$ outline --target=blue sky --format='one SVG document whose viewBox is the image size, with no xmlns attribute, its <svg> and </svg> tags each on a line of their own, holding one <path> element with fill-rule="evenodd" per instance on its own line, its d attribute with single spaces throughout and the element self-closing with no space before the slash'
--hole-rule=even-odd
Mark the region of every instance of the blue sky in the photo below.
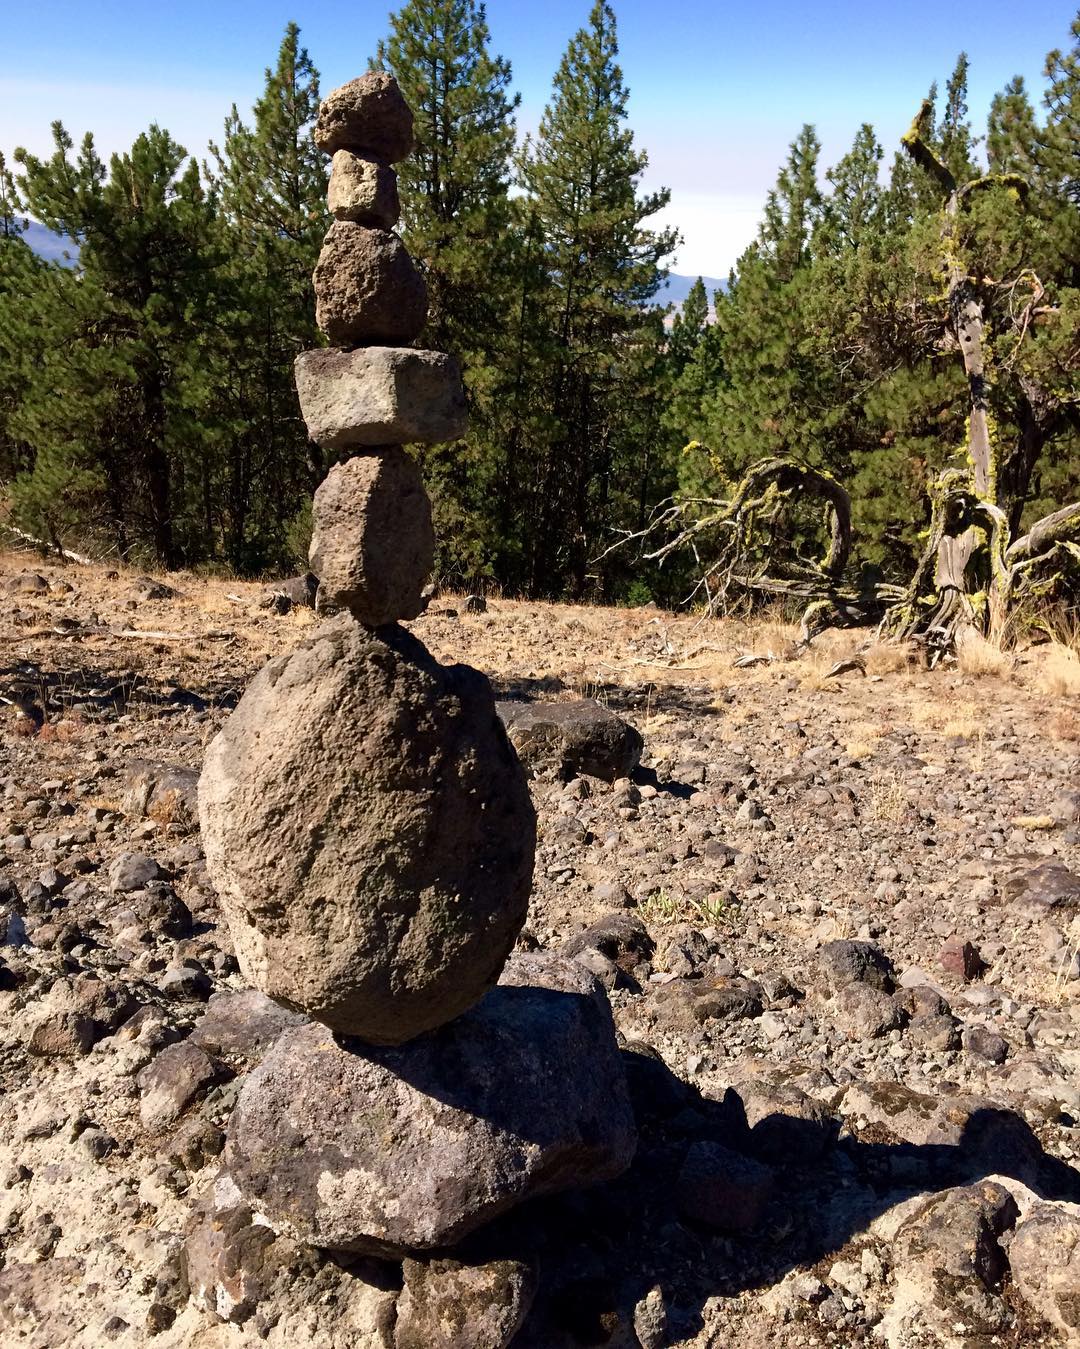
<svg viewBox="0 0 1080 1349">
<path fill-rule="evenodd" d="M 631 123 L 652 161 L 645 186 L 668 185 L 674 194 L 667 221 L 681 225 L 686 240 L 674 262 L 678 272 L 723 276 L 754 233 L 764 197 L 790 142 L 804 120 L 816 123 L 827 163 L 842 155 L 862 120 L 872 121 L 890 154 L 933 78 L 943 83 L 961 49 L 971 56 L 971 112 L 978 127 L 993 93 L 1016 73 L 1040 96 L 1045 52 L 1069 45 L 1074 5 L 1046 0 L 984 0 L 975 8 L 948 0 L 912 0 L 905 6 L 854 0 L 821 0 L 816 5 L 767 0 L 755 4 L 702 0 L 616 0 L 623 70 L 631 91 Z M 361 72 L 386 26 L 387 0 L 294 0 L 185 0 L 52 1 L 45 5 L 9 5 L 0 52 L 0 148 L 8 157 L 17 144 L 46 153 L 49 122 L 59 116 L 76 137 L 91 129 L 103 153 L 126 147 L 141 129 L 155 119 L 200 158 L 234 100 L 245 110 L 261 89 L 263 68 L 273 62 L 284 24 L 294 17 L 328 90 Z M 488 0 L 488 17 L 496 50 L 511 60 L 522 99 L 521 129 L 536 127 L 566 40 L 587 16 L 590 0 Z"/>
</svg>

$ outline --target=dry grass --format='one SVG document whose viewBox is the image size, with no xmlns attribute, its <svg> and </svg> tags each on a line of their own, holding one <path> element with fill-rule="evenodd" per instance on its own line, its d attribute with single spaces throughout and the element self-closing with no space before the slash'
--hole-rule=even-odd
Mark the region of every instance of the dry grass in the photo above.
<svg viewBox="0 0 1080 1349">
<path fill-rule="evenodd" d="M 910 808 L 907 792 L 900 778 L 895 775 L 881 775 L 870 780 L 867 801 L 868 814 L 874 819 L 899 824 L 907 820 Z"/>
<path fill-rule="evenodd" d="M 1080 653 L 1075 647 L 1056 640 L 1052 640 L 1036 652 L 1038 666 L 1035 682 L 1039 690 L 1051 697 L 1080 697 Z"/>
<path fill-rule="evenodd" d="M 988 677 L 1005 678 L 1011 674 L 1015 665 L 1015 658 L 1000 644 L 989 640 L 976 633 L 968 633 L 957 648 L 957 666 L 963 674 L 977 678 Z"/>
</svg>

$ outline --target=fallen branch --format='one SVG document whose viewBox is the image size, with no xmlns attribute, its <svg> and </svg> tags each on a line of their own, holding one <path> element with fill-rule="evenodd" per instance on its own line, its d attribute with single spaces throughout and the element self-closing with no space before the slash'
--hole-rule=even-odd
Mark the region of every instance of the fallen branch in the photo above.
<svg viewBox="0 0 1080 1349">
<path fill-rule="evenodd" d="M 48 554 L 56 554 L 68 561 L 81 565 L 95 565 L 96 560 L 86 555 L 69 550 L 58 544 L 53 544 L 32 535 L 8 523 L 3 523 L 0 527 L 13 535 L 21 541 L 32 545 L 36 548 Z"/>
</svg>

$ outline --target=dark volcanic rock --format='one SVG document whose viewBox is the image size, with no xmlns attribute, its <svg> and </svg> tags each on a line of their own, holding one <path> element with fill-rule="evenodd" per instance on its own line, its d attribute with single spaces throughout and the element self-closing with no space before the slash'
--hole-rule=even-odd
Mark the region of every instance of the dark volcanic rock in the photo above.
<svg viewBox="0 0 1080 1349">
<path fill-rule="evenodd" d="M 320 579 L 319 608 L 347 609 L 366 626 L 375 627 L 416 617 L 423 609 L 422 590 L 433 566 L 435 542 L 430 503 L 416 462 L 398 446 L 389 446 L 379 453 L 357 456 L 332 468 L 314 495 L 310 563 Z"/>
<path fill-rule="evenodd" d="M 398 237 L 390 232 L 343 221 L 335 221 L 327 233 L 313 274 L 317 323 L 333 345 L 372 344 L 392 346 L 409 344 L 420 334 L 427 317 L 427 295 L 425 283 Z"/>
<path fill-rule="evenodd" d="M 245 1067 L 255 1066 L 281 1035 L 305 1023 L 305 1017 L 278 1004 L 257 990 L 217 993 L 209 999 L 205 1013 L 197 1023 L 189 1040 L 208 1053 Z"/>
<path fill-rule="evenodd" d="M 863 941 L 838 940 L 826 943 L 818 952 L 818 962 L 830 990 L 834 992 L 853 983 L 866 984 L 888 994 L 894 990 L 895 971 L 889 957 L 874 943 Z"/>
<path fill-rule="evenodd" d="M 595 980 L 575 962 L 552 956 L 518 955 L 511 959 L 496 990 L 458 1020 L 403 1047 L 379 1048 L 337 1038 L 314 1023 L 282 1037 L 244 1084 L 229 1127 L 226 1165 L 251 1207 L 264 1214 L 277 1230 L 314 1245 L 390 1256 L 452 1245 L 469 1232 L 528 1198 L 615 1177 L 627 1167 L 637 1146 L 635 1129 L 608 1003 Z"/>
<path fill-rule="evenodd" d="M 393 77 L 385 72 L 374 70 L 329 92 L 321 103 L 314 132 L 315 143 L 324 153 L 331 154 L 340 149 L 367 152 L 377 160 L 390 164 L 406 158 L 413 149 L 413 114 Z"/>
<path fill-rule="evenodd" d="M 397 627 L 374 635 L 344 615 L 263 668 L 208 751 L 199 790 L 206 863 L 228 919 L 241 968 L 252 986 L 341 1030 L 376 1043 L 399 1043 L 460 1015 L 494 983 L 527 914 L 536 822 L 525 778 L 496 717 L 488 681 L 466 666 L 441 667 L 418 641 Z"/>
<path fill-rule="evenodd" d="M 499 702 L 497 710 L 520 757 L 532 765 L 554 767 L 566 778 L 585 773 L 611 782 L 630 776 L 640 760 L 643 742 L 637 730 L 593 699 L 581 699 L 572 701 L 536 703 Z"/>
</svg>

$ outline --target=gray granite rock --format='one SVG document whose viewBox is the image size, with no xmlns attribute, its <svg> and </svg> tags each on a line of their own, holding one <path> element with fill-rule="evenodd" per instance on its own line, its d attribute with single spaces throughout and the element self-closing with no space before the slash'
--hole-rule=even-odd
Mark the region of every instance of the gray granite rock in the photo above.
<svg viewBox="0 0 1080 1349">
<path fill-rule="evenodd" d="M 310 438 L 325 448 L 338 450 L 364 446 L 385 446 L 405 443 L 450 441 L 462 436 L 467 428 L 466 402 L 459 367 L 453 358 L 442 353 L 401 347 L 370 346 L 348 351 L 323 348 L 302 353 L 295 362 L 296 387 Z"/>
<path fill-rule="evenodd" d="M 315 1023 L 282 1037 L 244 1084 L 229 1126 L 225 1163 L 249 1205 L 280 1231 L 309 1244 L 391 1257 L 453 1245 L 467 1234 L 526 1199 L 613 1178 L 630 1164 L 637 1138 L 608 1002 L 595 980 L 573 960 L 531 953 L 511 958 L 496 989 L 457 1020 L 404 1046 L 380 1049 L 338 1037 Z"/>
</svg>

